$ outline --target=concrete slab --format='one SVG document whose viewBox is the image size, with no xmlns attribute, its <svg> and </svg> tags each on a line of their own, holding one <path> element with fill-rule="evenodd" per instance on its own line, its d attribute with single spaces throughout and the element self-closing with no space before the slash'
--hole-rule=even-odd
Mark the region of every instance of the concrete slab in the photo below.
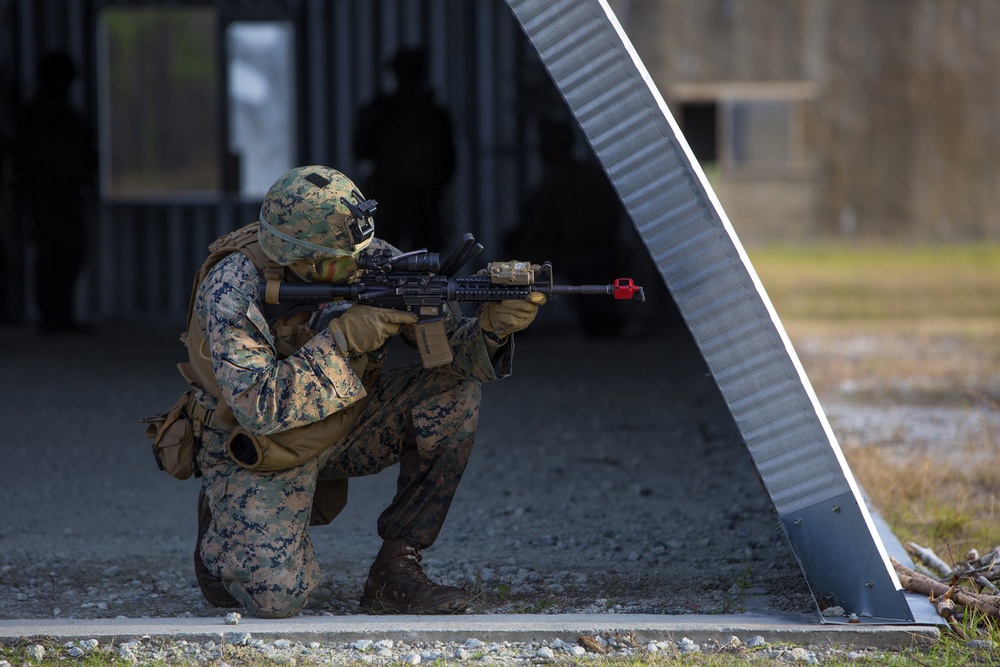
<svg viewBox="0 0 1000 667">
<path fill-rule="evenodd" d="M 618 614 L 510 615 L 488 614 L 456 616 L 310 616 L 280 620 L 245 618 L 236 625 L 226 625 L 222 617 L 157 618 L 0 620 L 0 641 L 40 635 L 63 641 L 95 639 L 105 643 L 146 636 L 189 641 L 224 641 L 227 633 L 249 633 L 253 636 L 308 642 L 346 642 L 364 638 L 400 641 L 463 641 L 469 637 L 489 642 L 525 642 L 561 640 L 572 641 L 583 635 L 594 635 L 606 632 L 634 633 L 638 640 L 677 641 L 686 637 L 699 644 L 714 640 L 724 644 L 734 635 L 744 641 L 759 635 L 769 643 L 787 643 L 799 646 L 821 647 L 826 646 L 896 649 L 934 642 L 941 636 L 936 626 L 853 624 L 832 625 L 820 623 L 815 616 L 796 614 L 675 615 Z"/>
</svg>

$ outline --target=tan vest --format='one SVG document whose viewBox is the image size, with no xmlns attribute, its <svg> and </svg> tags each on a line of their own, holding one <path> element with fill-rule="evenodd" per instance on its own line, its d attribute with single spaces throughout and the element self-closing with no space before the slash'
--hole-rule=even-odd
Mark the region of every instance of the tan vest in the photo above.
<svg viewBox="0 0 1000 667">
<path fill-rule="evenodd" d="M 178 364 L 179 371 L 192 386 L 204 389 L 217 400 L 214 415 L 202 414 L 202 423 L 232 432 L 227 445 L 231 458 L 243 467 L 263 472 L 288 469 L 307 462 L 338 442 L 349 432 L 367 401 L 362 400 L 315 423 L 266 436 L 250 434 L 239 425 L 222 396 L 212 365 L 211 353 L 194 310 L 198 289 L 212 268 L 225 257 L 237 251 L 247 256 L 271 286 L 283 279 L 284 268 L 266 256 L 258 242 L 258 223 L 252 223 L 217 240 L 209 246 L 209 255 L 195 276 L 189 306 L 186 331 L 181 337 L 188 350 L 189 362 Z M 311 313 L 299 312 L 288 318 L 281 316 L 272 326 L 276 351 L 280 359 L 293 354 L 316 334 L 307 326 Z M 346 504 L 347 480 L 319 481 L 313 511 L 313 524 L 329 522 Z M 231 444 L 241 438 L 244 446 L 254 446 L 258 460 L 252 466 L 232 456 Z M 195 430 L 199 430 L 196 414 Z"/>
</svg>

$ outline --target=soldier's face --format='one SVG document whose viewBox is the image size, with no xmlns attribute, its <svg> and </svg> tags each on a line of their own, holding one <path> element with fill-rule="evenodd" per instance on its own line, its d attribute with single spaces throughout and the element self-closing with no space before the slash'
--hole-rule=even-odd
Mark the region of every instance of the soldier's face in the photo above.
<svg viewBox="0 0 1000 667">
<path fill-rule="evenodd" d="M 336 257 L 313 260 L 302 260 L 289 266 L 294 273 L 301 278 L 310 282 L 344 283 L 350 279 L 358 269 L 358 258 L 354 254 Z"/>
</svg>

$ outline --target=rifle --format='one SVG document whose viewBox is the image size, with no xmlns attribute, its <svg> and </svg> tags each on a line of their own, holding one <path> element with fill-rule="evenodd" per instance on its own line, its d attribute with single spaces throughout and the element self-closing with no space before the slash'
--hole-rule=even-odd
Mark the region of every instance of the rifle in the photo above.
<svg viewBox="0 0 1000 667">
<path fill-rule="evenodd" d="M 438 254 L 423 249 L 393 256 L 391 250 L 385 248 L 381 253 L 363 254 L 359 259 L 359 270 L 353 282 L 347 284 L 279 282 L 276 292 L 269 290 L 268 303 L 273 305 L 314 306 L 340 298 L 371 306 L 412 312 L 419 318 L 415 326 L 417 348 L 424 366 L 429 368 L 450 363 L 453 359 L 444 324 L 447 302 L 479 302 L 526 299 L 531 292 L 540 292 L 550 299 L 562 294 L 609 295 L 616 299 L 645 301 L 643 288 L 634 284 L 632 278 L 620 278 L 608 285 L 554 285 L 551 263 L 534 264 L 519 261 L 491 262 L 485 271 L 470 276 L 453 276 L 459 269 L 484 249 L 471 234 L 465 234 L 460 245 L 442 262 Z"/>
</svg>

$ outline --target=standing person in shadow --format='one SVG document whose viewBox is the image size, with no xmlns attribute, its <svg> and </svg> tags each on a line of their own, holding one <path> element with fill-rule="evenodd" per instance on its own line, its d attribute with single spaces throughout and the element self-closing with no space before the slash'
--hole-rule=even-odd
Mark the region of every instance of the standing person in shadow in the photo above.
<svg viewBox="0 0 1000 667">
<path fill-rule="evenodd" d="M 15 254 L 16 240 L 18 233 L 13 212 L 12 152 L 12 141 L 0 132 L 0 325 L 13 324 L 18 322 L 18 305 L 18 297 L 23 289 L 23 279 L 17 263 L 20 254 Z"/>
<path fill-rule="evenodd" d="M 385 236 L 405 251 L 423 247 L 440 252 L 448 242 L 449 235 L 443 209 L 445 195 L 455 173 L 456 160 L 451 117 L 448 111 L 437 103 L 427 80 L 427 56 L 423 48 L 401 48 L 389 63 L 397 79 L 397 90 L 392 93 L 381 93 L 359 111 L 354 134 L 354 152 L 359 159 L 372 161 L 372 170 L 364 185 L 364 190 L 379 202 L 379 224 Z"/>
<path fill-rule="evenodd" d="M 37 68 L 37 95 L 19 113 L 14 140 L 14 179 L 19 212 L 27 221 L 27 229 L 35 247 L 35 299 L 40 316 L 39 330 L 44 333 L 76 332 L 81 330 L 74 313 L 74 288 L 82 267 L 86 250 L 84 202 L 92 191 L 97 162 L 93 133 L 87 120 L 69 101 L 69 90 L 77 75 L 77 69 L 71 57 L 62 50 L 42 55 Z"/>
<path fill-rule="evenodd" d="M 508 236 L 507 250 L 510 257 L 529 257 L 552 262 L 558 280 L 573 284 L 591 284 L 608 281 L 622 274 L 627 253 L 620 237 L 623 212 L 617 196 L 603 172 L 593 164 L 576 159 L 573 154 L 574 140 L 573 129 L 568 119 L 547 117 L 540 120 L 538 126 L 539 150 L 544 169 L 538 183 L 523 202 L 521 225 Z M 611 300 L 579 298 L 573 300 L 582 329 L 588 336 L 618 336 L 624 324 L 622 309 Z"/>
</svg>

